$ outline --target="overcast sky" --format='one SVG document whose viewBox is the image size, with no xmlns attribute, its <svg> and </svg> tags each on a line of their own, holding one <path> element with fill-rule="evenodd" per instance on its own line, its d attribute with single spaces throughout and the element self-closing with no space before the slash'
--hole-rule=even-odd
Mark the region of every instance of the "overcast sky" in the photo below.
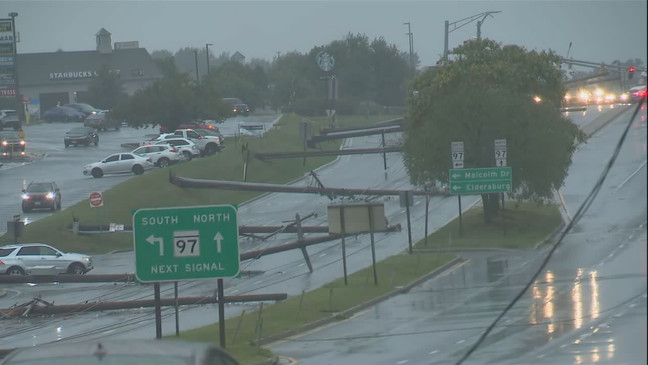
<svg viewBox="0 0 648 365">
<path fill-rule="evenodd" d="M 609 63 L 614 60 L 640 59 L 647 65 L 647 0 L 619 1 L 574 0 L 552 1 L 537 0 L 531 1 L 274 1 L 218 1 L 214 0 L 192 1 L 169 1 L 135 0 L 127 1 L 95 0 L 73 1 L 0 0 L 1 17 L 10 12 L 17 12 L 16 27 L 21 37 L 17 49 L 19 53 L 89 50 L 96 49 L 95 34 L 102 27 L 111 32 L 113 42 L 136 41 L 150 52 L 163 49 L 174 52 L 183 47 L 203 47 L 209 42 L 212 54 L 241 52 L 247 59 L 262 58 L 270 60 L 279 53 L 294 51 L 305 53 L 311 49 L 345 37 L 350 32 L 364 34 L 371 39 L 381 37 L 405 52 L 409 51 L 406 21 L 411 24 L 415 52 L 419 55 L 422 66 L 433 65 L 442 56 L 444 45 L 444 20 L 452 23 L 489 11 L 501 11 L 485 19 L 481 28 L 482 36 L 506 44 L 518 44 L 530 50 L 553 50 L 561 55 L 580 60 Z M 456 29 L 450 25 L 449 50 L 465 40 L 476 37 L 477 21 Z"/>
</svg>

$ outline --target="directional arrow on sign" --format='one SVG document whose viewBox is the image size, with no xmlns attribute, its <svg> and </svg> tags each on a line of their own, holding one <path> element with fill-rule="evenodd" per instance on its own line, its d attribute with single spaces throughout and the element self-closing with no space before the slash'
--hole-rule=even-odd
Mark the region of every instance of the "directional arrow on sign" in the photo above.
<svg viewBox="0 0 648 365">
<path fill-rule="evenodd" d="M 146 241 L 153 245 L 157 242 L 158 244 L 159 242 L 160 256 L 164 256 L 163 249 L 164 247 L 163 242 L 163 238 L 161 237 L 155 237 L 154 235 L 150 235 L 150 236 L 146 238 Z"/>
<path fill-rule="evenodd" d="M 454 185 L 452 188 L 456 191 L 457 190 L 461 190 L 461 187 L 459 186 Z"/>
<path fill-rule="evenodd" d="M 453 179 L 454 178 L 458 178 L 461 177 L 461 174 L 452 174 Z"/>
<path fill-rule="evenodd" d="M 215 236 L 214 237 L 214 241 L 216 241 L 217 245 L 217 252 L 220 253 L 221 253 L 221 243 L 223 239 L 223 237 L 220 232 L 217 232 Z"/>
</svg>

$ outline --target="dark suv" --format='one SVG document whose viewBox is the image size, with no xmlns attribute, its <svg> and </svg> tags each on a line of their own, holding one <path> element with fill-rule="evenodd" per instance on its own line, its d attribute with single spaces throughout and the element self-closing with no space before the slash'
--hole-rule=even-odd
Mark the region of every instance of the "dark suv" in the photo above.
<svg viewBox="0 0 648 365">
<path fill-rule="evenodd" d="M 15 155 L 25 155 L 25 147 L 26 143 L 24 139 L 15 131 L 11 130 L 12 131 L 0 131 L 0 151 L 3 157 L 11 157 Z"/>
<path fill-rule="evenodd" d="M 27 188 L 22 190 L 22 212 L 28 212 L 34 209 L 46 209 L 48 208 L 54 211 L 61 208 L 61 193 L 55 182 L 33 182 L 29 184 Z"/>
</svg>

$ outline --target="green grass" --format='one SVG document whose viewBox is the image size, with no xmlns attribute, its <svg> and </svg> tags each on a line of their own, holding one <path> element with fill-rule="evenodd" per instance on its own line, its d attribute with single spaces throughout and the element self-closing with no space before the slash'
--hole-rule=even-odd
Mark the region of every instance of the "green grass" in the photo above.
<svg viewBox="0 0 648 365">
<path fill-rule="evenodd" d="M 473 248 L 477 249 L 488 248 L 519 249 L 532 248 L 547 237 L 546 236 L 562 224 L 560 212 L 556 205 L 542 205 L 526 202 L 518 203 L 508 201 L 505 206 L 504 213 L 496 216 L 491 224 L 484 224 L 483 211 L 480 206 L 472 209 L 462 215 L 462 233 L 460 237 L 460 227 L 458 218 L 439 229 L 434 235 L 429 236 L 426 245 L 422 242 L 417 248 L 443 249 L 452 249 Z"/>
<path fill-rule="evenodd" d="M 207 205 L 214 204 L 240 204 L 261 194 L 257 192 L 240 192 L 232 190 L 202 189 L 183 189 L 168 182 L 170 171 L 182 177 L 243 181 L 243 157 L 242 146 L 247 146 L 251 152 L 282 152 L 303 150 L 303 143 L 300 137 L 300 122 L 305 118 L 292 114 L 283 116 L 262 138 L 252 137 L 228 138 L 225 149 L 217 155 L 176 165 L 166 169 L 156 169 L 123 182 L 104 192 L 104 207 L 91 208 L 86 199 L 73 206 L 25 226 L 20 242 L 48 242 L 66 251 L 78 251 L 90 254 L 106 253 L 114 250 L 133 249 L 132 233 L 112 233 L 75 236 L 69 229 L 75 216 L 82 225 L 90 225 L 115 223 L 132 226 L 132 211 L 142 208 Z M 279 159 L 265 162 L 252 158 L 248 165 L 247 182 L 287 183 L 303 176 L 313 169 L 335 160 L 334 156 L 308 158 L 304 165 L 301 159 Z M 395 116 L 376 116 L 368 119 L 361 117 L 346 117 L 338 119 L 337 126 L 345 126 L 372 123 L 395 118 Z M 312 123 L 312 130 L 315 134 L 322 128 L 328 127 L 328 120 L 318 118 L 308 121 Z M 320 149 L 338 149 L 341 141 L 329 141 L 319 145 Z M 5 235 L 0 238 L 0 243 L 10 243 L 14 238 Z"/>
</svg>

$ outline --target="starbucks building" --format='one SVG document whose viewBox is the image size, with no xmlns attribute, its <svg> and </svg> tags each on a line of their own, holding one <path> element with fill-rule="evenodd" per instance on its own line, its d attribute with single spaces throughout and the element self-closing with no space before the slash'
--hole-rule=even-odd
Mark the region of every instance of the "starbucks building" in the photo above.
<svg viewBox="0 0 648 365">
<path fill-rule="evenodd" d="M 138 46 L 138 42 L 115 42 L 114 47 L 111 41 L 111 34 L 102 27 L 96 35 L 96 50 L 83 51 L 17 54 L 16 67 L 18 74 L 19 91 L 31 116 L 39 116 L 48 109 L 56 105 L 77 102 L 81 103 L 88 102 L 86 97 L 89 86 L 100 68 L 106 66 L 109 71 L 119 76 L 122 82 L 123 90 L 130 95 L 146 87 L 162 77 L 162 72 L 153 61 L 147 50 Z"/>
</svg>

